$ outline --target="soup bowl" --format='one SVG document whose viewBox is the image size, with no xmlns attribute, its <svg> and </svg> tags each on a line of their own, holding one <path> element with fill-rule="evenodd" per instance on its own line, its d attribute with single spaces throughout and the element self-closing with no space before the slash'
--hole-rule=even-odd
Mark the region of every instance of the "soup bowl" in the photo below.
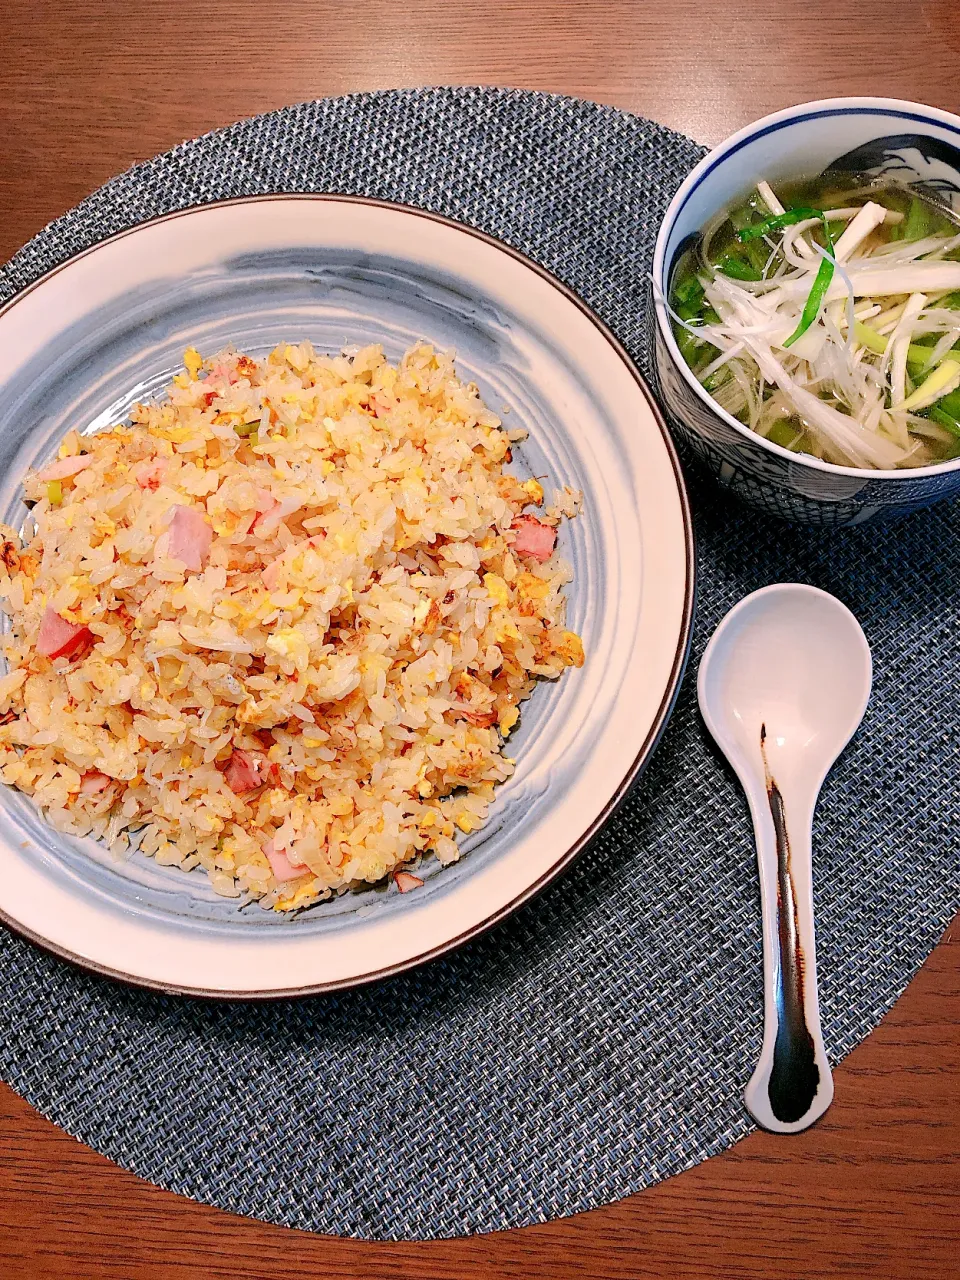
<svg viewBox="0 0 960 1280">
<path fill-rule="evenodd" d="M 673 431 L 727 490 L 768 513 L 793 522 L 833 527 L 895 517 L 960 494 L 960 458 L 912 470 L 870 470 L 834 465 L 809 455 L 792 452 L 758 435 L 720 407 L 700 384 L 679 351 L 665 303 L 676 259 L 708 220 L 764 179 L 772 183 L 814 177 L 828 169 L 888 178 L 946 203 L 960 215 L 960 117 L 916 103 L 882 98 L 837 98 L 802 104 L 765 117 L 739 131 L 707 155 L 687 177 L 668 208 L 657 239 L 653 266 L 655 367 L 660 393 Z"/>
</svg>

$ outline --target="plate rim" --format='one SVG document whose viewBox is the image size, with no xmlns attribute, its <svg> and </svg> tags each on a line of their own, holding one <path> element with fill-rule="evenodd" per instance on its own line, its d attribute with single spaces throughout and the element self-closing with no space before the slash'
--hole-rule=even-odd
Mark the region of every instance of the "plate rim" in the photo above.
<svg viewBox="0 0 960 1280">
<path fill-rule="evenodd" d="M 601 334 L 637 385 L 658 428 L 673 472 L 680 504 L 684 543 L 685 579 L 680 631 L 667 684 L 655 717 L 633 761 L 604 806 L 580 837 L 557 857 L 550 867 L 513 899 L 451 939 L 403 960 L 356 976 L 288 988 L 241 991 L 171 984 L 125 972 L 72 952 L 21 924 L 0 906 L 0 923 L 43 951 L 85 970 L 138 989 L 215 1001 L 270 1001 L 304 997 L 366 986 L 425 965 L 490 930 L 541 893 L 581 856 L 627 797 L 655 752 L 679 695 L 690 651 L 696 602 L 696 548 L 691 506 L 679 456 L 661 409 L 638 366 L 612 330 L 572 288 L 532 258 L 489 233 L 442 214 L 400 202 L 367 196 L 320 192 L 273 192 L 201 202 L 148 218 L 94 242 L 43 273 L 0 306 L 0 318 L 41 285 L 81 259 L 145 228 L 209 209 L 269 202 L 297 200 L 366 205 L 420 217 L 474 237 L 533 271 L 573 304 Z"/>
</svg>

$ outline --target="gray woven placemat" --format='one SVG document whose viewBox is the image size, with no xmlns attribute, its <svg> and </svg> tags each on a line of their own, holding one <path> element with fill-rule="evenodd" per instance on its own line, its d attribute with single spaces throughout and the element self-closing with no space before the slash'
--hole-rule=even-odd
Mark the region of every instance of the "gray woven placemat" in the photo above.
<svg viewBox="0 0 960 1280">
<path fill-rule="evenodd" d="M 738 788 L 704 738 L 691 675 L 650 771 L 589 854 L 533 904 L 478 941 L 419 971 L 358 992 L 266 1006 L 217 1006 L 147 994 L 84 974 L 0 931 L 0 1071 L 15 1089 L 55 1123 L 154 1183 L 234 1211 L 302 1228 L 369 1238 L 451 1236 L 543 1221 L 599 1205 L 650 1185 L 727 1147 L 750 1129 L 740 1098 L 761 1041 L 760 932 L 750 830 Z M 444 213 L 483 228 L 529 254 L 578 290 L 646 367 L 644 277 L 661 211 L 702 149 L 656 124 L 596 105 L 526 91 L 444 89 L 360 95 L 287 108 L 188 143 L 115 179 L 36 237 L 0 274 L 1 299 L 85 246 L 154 214 L 223 196 L 270 191 L 337 191 L 388 197 Z M 875 693 L 862 731 L 829 780 L 818 816 L 816 866 L 823 1016 L 829 1054 L 835 1062 L 870 1031 L 899 995 L 958 906 L 960 631 L 957 626 L 958 508 L 942 506 L 895 526 L 823 535 L 767 523 L 693 479 L 701 578 L 693 666 L 720 616 L 745 593 L 774 580 L 810 581 L 839 595 L 861 619 L 875 654 Z"/>
</svg>

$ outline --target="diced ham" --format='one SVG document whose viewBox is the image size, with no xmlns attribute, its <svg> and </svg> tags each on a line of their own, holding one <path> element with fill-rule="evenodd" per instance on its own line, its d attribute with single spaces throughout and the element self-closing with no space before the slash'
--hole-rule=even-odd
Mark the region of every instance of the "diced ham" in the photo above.
<svg viewBox="0 0 960 1280">
<path fill-rule="evenodd" d="M 279 505 L 279 504 L 270 491 L 262 488 L 257 488 L 256 493 L 257 500 L 256 515 L 250 527 L 251 534 L 255 531 L 268 514 L 272 513 Z"/>
<path fill-rule="evenodd" d="M 405 893 L 422 886 L 424 881 L 411 873 L 401 870 L 393 873 L 394 880 L 400 893 Z"/>
<path fill-rule="evenodd" d="M 241 795 L 258 788 L 264 785 L 266 770 L 264 757 L 258 753 L 235 749 L 226 765 L 224 776 L 228 785 L 235 794 Z"/>
<path fill-rule="evenodd" d="M 266 566 L 261 575 L 261 581 L 268 591 L 274 591 L 279 583 L 280 575 L 284 566 L 284 557 L 280 556 Z"/>
<path fill-rule="evenodd" d="M 48 658 L 73 657 L 93 641 L 93 635 L 88 627 L 72 623 L 57 613 L 51 606 L 47 606 L 40 623 L 37 642 L 37 652 Z"/>
<path fill-rule="evenodd" d="M 294 864 L 290 859 L 288 852 L 284 849 L 276 847 L 276 841 L 270 840 L 263 847 L 263 851 L 269 862 L 274 875 L 277 880 L 283 882 L 301 878 L 311 873 L 310 868 L 304 864 Z"/>
<path fill-rule="evenodd" d="M 278 786 L 282 782 L 279 765 L 268 760 L 265 755 L 255 751 L 234 750 L 224 770 L 225 780 L 235 794 L 241 795 L 265 785 Z"/>
<path fill-rule="evenodd" d="M 96 771 L 84 773 L 80 786 L 80 794 L 90 796 L 97 795 L 108 787 L 112 781 L 111 777 Z"/>
<path fill-rule="evenodd" d="M 209 554 L 213 536 L 213 530 L 208 522 L 196 507 L 178 505 L 173 508 L 173 515 L 169 527 L 168 553 L 170 557 L 181 561 L 188 570 L 201 571 Z"/>
<path fill-rule="evenodd" d="M 147 460 L 138 465 L 134 470 L 134 476 L 138 485 L 142 489 L 154 491 L 158 488 L 164 479 L 167 468 L 167 463 L 165 459 L 157 458 L 151 460 Z"/>
<path fill-rule="evenodd" d="M 93 455 L 78 455 L 57 460 L 38 474 L 37 478 L 43 482 L 66 479 L 75 475 L 90 465 L 94 460 Z"/>
<path fill-rule="evenodd" d="M 239 376 L 235 368 L 229 367 L 221 361 L 208 371 L 207 380 L 215 380 L 225 378 L 230 384 L 234 384 L 239 380 Z"/>
<path fill-rule="evenodd" d="M 518 554 L 531 557 L 540 563 L 547 561 L 553 553 L 557 537 L 556 529 L 532 516 L 522 515 L 513 522 L 512 528 L 516 534 L 512 549 Z"/>
</svg>

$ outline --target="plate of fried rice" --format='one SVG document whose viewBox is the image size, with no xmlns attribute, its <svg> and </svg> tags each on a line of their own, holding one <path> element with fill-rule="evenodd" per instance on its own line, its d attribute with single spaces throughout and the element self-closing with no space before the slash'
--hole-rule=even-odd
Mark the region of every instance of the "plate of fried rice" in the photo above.
<svg viewBox="0 0 960 1280">
<path fill-rule="evenodd" d="M 0 609 L 0 919 L 32 940 L 91 969 L 161 990 L 235 998 L 301 994 L 367 982 L 437 956 L 504 917 L 555 877 L 597 832 L 652 754 L 677 692 L 689 641 L 693 586 L 692 527 L 678 462 L 660 416 L 627 353 L 581 301 L 536 265 L 485 235 L 422 211 L 351 197 L 276 195 L 199 206 L 125 231 L 58 267 L 0 309 Z"/>
</svg>

